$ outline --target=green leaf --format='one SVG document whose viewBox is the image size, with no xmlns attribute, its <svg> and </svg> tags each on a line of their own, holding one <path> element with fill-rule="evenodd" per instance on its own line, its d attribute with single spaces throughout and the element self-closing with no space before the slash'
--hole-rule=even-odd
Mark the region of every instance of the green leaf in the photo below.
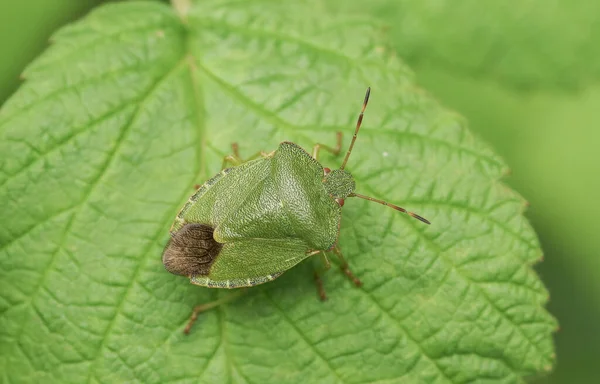
<svg viewBox="0 0 600 384">
<path fill-rule="evenodd" d="M 413 85 L 412 73 L 382 48 L 377 26 L 368 20 L 339 18 L 324 11 L 318 4 L 294 5 L 275 1 L 231 2 L 214 0 L 190 7 L 178 0 L 179 12 L 163 4 L 137 2 L 107 5 L 54 35 L 54 45 L 25 71 L 26 83 L 0 110 L 0 152 L 4 154 L 0 176 L 0 367 L 5 382 L 223 382 L 270 383 L 293 382 L 516 382 L 550 369 L 554 358 L 551 334 L 557 324 L 543 308 L 549 295 L 530 267 L 542 256 L 535 234 L 523 216 L 524 199 L 498 181 L 508 169 L 500 159 L 470 134 L 461 118 L 446 110 Z M 365 88 L 372 85 L 372 98 L 348 169 L 357 177 L 357 191 L 401 204 L 433 221 L 431 227 L 366 200 L 349 200 L 344 207 L 340 246 L 365 285 L 358 290 L 336 270 L 324 276 L 329 301 L 318 301 L 309 260 L 271 283 L 251 289 L 242 299 L 202 314 L 189 337 L 182 333 L 192 307 L 228 293 L 199 287 L 164 271 L 160 256 L 173 218 L 196 184 L 216 173 L 233 140 L 239 142 L 243 156 L 275 148 L 279 141 L 292 140 L 309 149 L 315 142 L 334 143 L 336 131 L 344 131 L 344 146 L 348 145 Z M 339 166 L 342 159 L 324 156 L 324 165 Z"/>
<path fill-rule="evenodd" d="M 504 84 L 520 87 L 567 88 L 581 87 L 600 79 L 600 49 L 597 43 L 600 39 L 600 2 L 587 0 L 557 1 L 536 0 L 509 2 L 502 0 L 446 0 L 426 1 L 404 0 L 373 0 L 366 8 L 363 3 L 343 0 L 327 3 L 336 9 L 371 14 L 387 22 L 394 47 L 402 57 L 414 66 L 431 66 L 455 72 L 498 79 Z"/>
</svg>

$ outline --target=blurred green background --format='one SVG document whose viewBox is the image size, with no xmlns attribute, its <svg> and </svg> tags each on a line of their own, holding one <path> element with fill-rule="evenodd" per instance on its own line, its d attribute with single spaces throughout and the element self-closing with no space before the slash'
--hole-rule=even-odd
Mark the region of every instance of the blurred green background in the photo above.
<svg viewBox="0 0 600 384">
<path fill-rule="evenodd" d="M 600 84 L 592 75 L 583 78 L 576 87 L 540 86 L 533 81 L 526 90 L 496 76 L 486 76 L 485 71 L 471 71 L 420 59 L 418 53 L 413 53 L 408 62 L 416 73 L 418 82 L 442 103 L 467 117 L 474 132 L 492 145 L 511 167 L 512 173 L 505 181 L 522 194 L 532 204 L 527 214 L 539 234 L 545 254 L 544 262 L 535 267 L 552 294 L 548 309 L 560 320 L 561 330 L 555 335 L 558 362 L 552 375 L 539 381 L 543 383 L 599 383 L 600 379 L 596 365 L 600 355 L 600 276 L 600 240 L 598 220 L 600 212 Z M 29 0 L 24 2 L 0 1 L 0 105 L 10 96 L 20 84 L 19 75 L 25 66 L 44 50 L 51 33 L 62 25 L 78 18 L 103 1 L 99 0 Z M 564 23 L 560 7 L 555 7 L 556 17 L 546 11 L 546 26 L 579 38 L 595 40 L 587 25 L 580 23 Z M 560 55 L 571 54 L 572 68 L 585 68 L 593 54 L 569 50 L 569 45 L 561 47 Z M 477 51 L 477 40 L 463 43 Z M 444 36 L 437 36 L 434 44 L 444 44 Z M 540 41 L 544 46 L 552 45 L 551 41 Z M 595 46 L 592 40 L 583 46 Z M 543 34 L 532 34 L 543 40 Z M 420 41 L 421 46 L 427 46 L 427 41 Z M 542 77 L 531 71 L 533 78 Z M 562 84 L 561 79 L 555 79 L 555 84 Z M 539 67 L 539 75 L 547 72 Z M 599 63 L 590 63 L 590 69 Z"/>
</svg>

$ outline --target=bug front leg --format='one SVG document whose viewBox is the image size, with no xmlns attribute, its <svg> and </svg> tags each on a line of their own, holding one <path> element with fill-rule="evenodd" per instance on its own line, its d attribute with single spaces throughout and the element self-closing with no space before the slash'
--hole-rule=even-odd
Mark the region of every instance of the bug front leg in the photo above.
<svg viewBox="0 0 600 384">
<path fill-rule="evenodd" d="M 224 157 L 221 169 L 225 169 L 229 162 L 232 166 L 237 166 L 245 162 L 256 159 L 260 157 L 269 157 L 272 153 L 271 154 L 264 151 L 260 151 L 256 153 L 248 158 L 244 160 L 241 157 L 239 153 L 239 145 L 235 142 L 231 144 L 233 154 Z"/>
<path fill-rule="evenodd" d="M 242 164 L 243 162 L 239 155 L 239 148 L 238 144 L 234 142 L 234 143 L 231 144 L 233 154 L 225 156 L 222 163 L 221 170 L 227 168 L 227 165 L 230 164 L 233 166 L 236 166 Z M 195 184 L 193 189 L 198 190 L 202 185 L 200 184 Z"/>
<path fill-rule="evenodd" d="M 234 142 L 234 143 L 231 144 L 233 154 L 224 157 L 221 169 L 225 169 L 226 167 L 229 162 L 232 166 L 236 166 L 242 164 L 243 162 L 239 155 L 239 148 L 238 144 Z"/>
<path fill-rule="evenodd" d="M 342 141 L 342 132 L 337 131 L 339 132 L 336 132 L 336 147 L 334 148 L 331 147 L 323 144 L 318 143 L 313 146 L 312 157 L 316 160 L 318 160 L 318 156 L 321 149 L 327 150 L 335 156 L 339 155 L 341 151 Z"/>
</svg>

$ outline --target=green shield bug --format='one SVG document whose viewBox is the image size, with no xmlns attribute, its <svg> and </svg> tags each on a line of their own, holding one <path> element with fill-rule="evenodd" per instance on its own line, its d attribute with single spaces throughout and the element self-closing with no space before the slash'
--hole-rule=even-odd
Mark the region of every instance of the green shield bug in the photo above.
<svg viewBox="0 0 600 384">
<path fill-rule="evenodd" d="M 362 283 L 351 272 L 337 244 L 341 221 L 341 210 L 346 198 L 355 197 L 375 202 L 405 213 L 425 223 L 430 223 L 422 217 L 390 203 L 356 193 L 354 178 L 345 168 L 356 140 L 370 95 L 368 87 L 350 145 L 340 168 L 332 171 L 318 163 L 319 150 L 324 149 L 338 156 L 341 150 L 342 134 L 337 132 L 337 144 L 335 148 L 320 144 L 313 146 L 312 155 L 294 143 L 283 141 L 275 151 L 268 153 L 261 152 L 253 160 L 241 161 L 236 144 L 232 145 L 234 153 L 224 159 L 223 170 L 200 186 L 178 213 L 170 230 L 171 237 L 163 253 L 162 260 L 166 269 L 174 274 L 187 276 L 193 284 L 214 288 L 234 288 L 249 287 L 271 281 L 306 258 L 320 253 L 328 267 L 326 252 L 332 252 L 341 260 L 340 268 L 358 287 Z M 185 330 L 188 333 L 199 312 L 229 301 L 230 297 L 196 307 Z M 314 272 L 321 299 L 326 298 L 319 275 Z M 228 162 L 232 167 L 226 168 Z"/>
</svg>

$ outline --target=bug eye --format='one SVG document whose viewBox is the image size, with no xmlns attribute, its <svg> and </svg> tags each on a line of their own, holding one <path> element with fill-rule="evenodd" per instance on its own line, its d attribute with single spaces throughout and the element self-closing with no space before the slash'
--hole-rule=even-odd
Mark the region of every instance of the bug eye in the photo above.
<svg viewBox="0 0 600 384">
<path fill-rule="evenodd" d="M 324 175 L 328 175 L 331 171 L 331 169 L 326 167 L 322 169 L 324 169 Z"/>
<path fill-rule="evenodd" d="M 345 200 L 340 198 L 334 200 L 336 200 L 336 201 L 340 206 L 341 207 L 345 206 L 344 205 Z"/>
</svg>

